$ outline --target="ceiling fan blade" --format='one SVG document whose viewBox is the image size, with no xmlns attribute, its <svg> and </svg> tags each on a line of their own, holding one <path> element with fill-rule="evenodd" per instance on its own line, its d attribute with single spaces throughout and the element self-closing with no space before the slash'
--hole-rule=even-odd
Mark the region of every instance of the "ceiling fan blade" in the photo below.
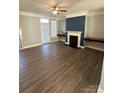
<svg viewBox="0 0 124 93">
<path fill-rule="evenodd" d="M 58 10 L 56 11 L 63 12 L 67 12 L 67 10 Z"/>
</svg>

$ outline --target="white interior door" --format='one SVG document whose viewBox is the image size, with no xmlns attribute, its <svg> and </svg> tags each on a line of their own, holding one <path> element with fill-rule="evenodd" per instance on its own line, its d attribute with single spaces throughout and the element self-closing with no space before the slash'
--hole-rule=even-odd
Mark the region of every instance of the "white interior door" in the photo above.
<svg viewBox="0 0 124 93">
<path fill-rule="evenodd" d="M 41 24 L 41 39 L 42 43 L 48 43 L 50 39 L 49 34 L 49 20 L 47 19 L 42 19 L 40 20 Z"/>
<path fill-rule="evenodd" d="M 51 37 L 57 37 L 57 22 L 55 20 L 51 20 Z"/>
</svg>

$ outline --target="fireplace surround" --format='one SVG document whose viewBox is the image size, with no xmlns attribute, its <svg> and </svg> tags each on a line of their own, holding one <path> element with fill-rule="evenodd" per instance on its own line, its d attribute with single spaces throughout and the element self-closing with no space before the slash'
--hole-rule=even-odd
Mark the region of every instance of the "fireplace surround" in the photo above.
<svg viewBox="0 0 124 93">
<path fill-rule="evenodd" d="M 84 48 L 84 47 L 80 45 L 81 41 L 81 36 L 82 32 L 80 31 L 67 31 L 67 42 L 64 43 L 68 45 L 70 44 L 70 36 L 77 36 L 78 37 L 77 46 L 79 48 Z"/>
</svg>

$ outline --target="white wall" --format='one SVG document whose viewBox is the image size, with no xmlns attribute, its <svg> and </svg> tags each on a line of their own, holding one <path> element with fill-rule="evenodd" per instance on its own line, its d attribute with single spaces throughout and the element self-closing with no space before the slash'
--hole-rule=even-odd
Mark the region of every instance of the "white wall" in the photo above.
<svg viewBox="0 0 124 93">
<path fill-rule="evenodd" d="M 19 15 L 19 28 L 22 32 L 22 40 L 21 45 L 22 43 L 22 48 L 25 48 L 37 45 L 41 45 L 43 43 L 41 39 L 42 39 L 41 36 L 41 26 L 40 19 L 41 17 L 40 16 L 36 16 L 24 15 Z M 50 41 L 53 42 L 58 40 L 57 36 L 55 37 L 51 37 L 50 35 Z M 50 20 L 56 20 L 57 22 L 60 20 L 47 18 Z M 57 25 L 57 30 L 58 30 L 59 32 L 60 30 L 59 31 L 58 29 L 62 28 L 61 27 L 60 25 L 60 28 L 59 28 L 59 25 Z M 49 26 L 50 28 L 50 23 Z"/>
<path fill-rule="evenodd" d="M 64 32 L 66 32 L 66 23 L 65 19 L 63 20 L 58 20 L 58 31 L 57 29 L 58 33 L 61 33 L 61 31 Z"/>
<path fill-rule="evenodd" d="M 63 20 L 61 22 L 61 31 L 66 32 L 66 22 L 67 21 Z"/>
<path fill-rule="evenodd" d="M 86 24 L 85 33 L 85 37 L 93 37 L 100 38 L 104 38 L 104 14 L 101 14 L 97 15 L 88 15 L 86 18 Z"/>
<path fill-rule="evenodd" d="M 20 27 L 20 28 L 22 32 L 23 41 L 21 42 L 23 42 L 22 45 L 24 47 L 32 46 L 33 45 L 42 43 L 41 42 L 41 37 L 40 22 L 40 18 L 36 17 L 27 16 L 21 15 L 19 17 L 20 20 L 19 21 L 20 25 L 19 23 Z"/>
</svg>

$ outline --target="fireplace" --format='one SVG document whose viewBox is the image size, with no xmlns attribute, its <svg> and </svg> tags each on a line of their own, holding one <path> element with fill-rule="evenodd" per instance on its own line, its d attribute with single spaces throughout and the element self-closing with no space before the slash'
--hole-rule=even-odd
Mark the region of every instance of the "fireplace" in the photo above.
<svg viewBox="0 0 124 93">
<path fill-rule="evenodd" d="M 78 41 L 78 37 L 76 36 L 74 36 L 70 35 L 70 39 L 69 44 L 70 47 L 77 48 Z"/>
<path fill-rule="evenodd" d="M 67 31 L 67 42 L 64 43 L 70 46 L 74 47 L 71 43 L 73 42 L 77 42 L 77 44 L 75 44 L 78 48 L 84 48 L 83 46 L 80 45 L 81 42 L 81 33 L 82 33 L 81 31 Z M 70 38 L 71 36 L 76 36 L 76 37 L 72 37 L 72 38 L 77 38 L 77 39 L 75 39 L 76 41 L 74 41 L 73 39 L 71 41 Z M 72 42 L 70 43 L 70 41 Z M 71 44 L 71 45 L 70 44 Z"/>
</svg>

